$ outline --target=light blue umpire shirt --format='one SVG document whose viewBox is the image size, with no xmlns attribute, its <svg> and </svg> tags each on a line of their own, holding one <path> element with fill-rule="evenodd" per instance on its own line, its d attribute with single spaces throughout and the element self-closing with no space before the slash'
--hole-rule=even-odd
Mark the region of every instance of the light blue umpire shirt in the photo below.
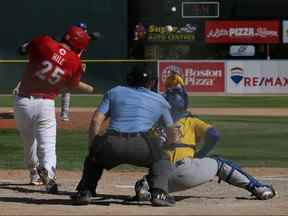
<svg viewBox="0 0 288 216">
<path fill-rule="evenodd" d="M 162 117 L 165 125 L 167 128 L 173 124 L 173 120 L 170 113 L 170 105 L 163 96 L 143 87 L 138 87 L 138 88 L 126 86 L 118 86 L 113 88 L 105 93 L 101 102 L 98 107 L 97 111 L 102 113 L 110 117 L 110 122 L 108 128 L 116 131 L 129 133 L 132 132 L 145 132 L 152 128 L 155 123 Z"/>
</svg>

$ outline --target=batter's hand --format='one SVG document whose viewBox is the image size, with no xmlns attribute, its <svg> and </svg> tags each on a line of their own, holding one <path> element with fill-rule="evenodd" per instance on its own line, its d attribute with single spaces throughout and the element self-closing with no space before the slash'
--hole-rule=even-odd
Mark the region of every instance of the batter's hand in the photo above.
<svg viewBox="0 0 288 216">
<path fill-rule="evenodd" d="M 81 64 L 82 68 L 82 71 L 85 72 L 87 67 L 88 66 L 84 63 Z"/>
<path fill-rule="evenodd" d="M 21 81 L 19 81 L 16 86 L 12 91 L 12 94 L 16 96 L 17 95 L 19 94 L 19 90 L 21 83 Z"/>
<path fill-rule="evenodd" d="M 17 88 L 15 88 L 12 90 L 12 94 L 16 96 L 17 95 L 19 94 L 19 88 L 15 87 Z"/>
</svg>

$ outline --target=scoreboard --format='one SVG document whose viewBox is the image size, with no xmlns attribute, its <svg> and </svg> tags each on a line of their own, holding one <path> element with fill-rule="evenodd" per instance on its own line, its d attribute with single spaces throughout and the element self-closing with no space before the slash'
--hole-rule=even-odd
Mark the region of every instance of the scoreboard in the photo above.
<svg viewBox="0 0 288 216">
<path fill-rule="evenodd" d="M 182 17 L 185 18 L 217 18 L 221 15 L 219 13 L 220 11 L 220 6 L 219 2 L 215 1 L 199 2 L 190 2 L 184 1 L 186 2 L 182 2 Z"/>
</svg>

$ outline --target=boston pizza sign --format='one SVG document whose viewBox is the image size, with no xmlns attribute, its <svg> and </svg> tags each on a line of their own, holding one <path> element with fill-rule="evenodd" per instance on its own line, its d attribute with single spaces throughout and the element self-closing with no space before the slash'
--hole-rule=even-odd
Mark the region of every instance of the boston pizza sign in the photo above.
<svg viewBox="0 0 288 216">
<path fill-rule="evenodd" d="M 254 44 L 274 44 L 280 42 L 280 24 L 278 20 L 264 20 L 262 21 L 207 21 L 205 25 L 205 39 L 206 43 L 224 43 L 231 44 L 235 43 Z"/>
</svg>

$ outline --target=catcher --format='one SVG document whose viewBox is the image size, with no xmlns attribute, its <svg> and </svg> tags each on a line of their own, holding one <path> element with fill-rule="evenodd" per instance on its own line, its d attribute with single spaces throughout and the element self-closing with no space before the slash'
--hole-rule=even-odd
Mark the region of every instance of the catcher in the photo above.
<svg viewBox="0 0 288 216">
<path fill-rule="evenodd" d="M 276 194 L 276 193 L 272 186 L 265 185 L 243 170 L 235 163 L 218 156 L 207 157 L 207 155 L 219 140 L 219 133 L 214 127 L 199 119 L 187 111 L 187 103 L 185 103 L 185 97 L 179 90 L 175 89 L 172 91 L 166 92 L 164 95 L 172 107 L 171 112 L 172 116 L 178 127 L 178 142 L 173 148 L 165 146 L 166 134 L 165 136 L 164 130 L 159 129 L 162 140 L 163 146 L 169 154 L 172 165 L 171 174 L 169 178 L 168 189 L 169 193 L 189 189 L 213 180 L 217 176 L 218 178 L 230 184 L 247 190 L 259 200 L 267 200 L 273 198 Z M 141 201 L 150 199 L 150 176 L 146 175 L 141 179 L 136 182 L 135 186 L 136 198 Z M 200 151 L 196 151 L 197 144 L 202 140 L 204 144 Z"/>
</svg>

